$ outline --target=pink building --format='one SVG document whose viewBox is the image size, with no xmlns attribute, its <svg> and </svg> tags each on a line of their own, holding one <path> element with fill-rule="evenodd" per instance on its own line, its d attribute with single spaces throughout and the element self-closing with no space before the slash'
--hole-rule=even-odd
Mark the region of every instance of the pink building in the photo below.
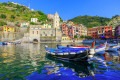
<svg viewBox="0 0 120 80">
<path fill-rule="evenodd" d="M 77 35 L 79 37 L 82 35 L 87 35 L 87 28 L 85 27 L 81 24 L 79 25 L 74 25 L 74 35 Z"/>
<path fill-rule="evenodd" d="M 68 29 L 68 36 L 73 39 L 74 37 L 74 31 L 73 33 L 74 29 L 73 31 L 73 26 L 69 26 Z"/>
<path fill-rule="evenodd" d="M 66 35 L 68 35 L 68 27 L 64 22 L 61 26 L 62 33 Z"/>
<path fill-rule="evenodd" d="M 48 19 L 54 19 L 54 15 L 50 14 L 48 14 L 47 18 L 48 16 Z"/>
<path fill-rule="evenodd" d="M 62 33 L 68 36 L 73 39 L 76 34 L 79 38 L 81 35 L 87 35 L 87 28 L 82 25 L 83 24 L 77 25 L 73 25 L 73 22 L 68 22 L 70 23 L 65 23 L 61 24 L 61 27 Z M 72 23 L 72 24 L 71 25 L 71 23 Z"/>
</svg>

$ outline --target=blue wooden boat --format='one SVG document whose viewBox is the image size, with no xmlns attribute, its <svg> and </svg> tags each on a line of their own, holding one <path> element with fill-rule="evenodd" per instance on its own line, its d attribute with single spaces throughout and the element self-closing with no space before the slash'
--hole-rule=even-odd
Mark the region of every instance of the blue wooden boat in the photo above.
<svg viewBox="0 0 120 80">
<path fill-rule="evenodd" d="M 4 42 L 3 41 L 2 45 L 8 45 L 8 43 Z"/>
<path fill-rule="evenodd" d="M 74 61 L 84 61 L 88 59 L 88 51 L 83 49 L 77 50 L 71 50 L 59 49 L 49 48 L 45 47 L 46 50 L 46 54 L 51 56 L 57 58 L 65 60 Z"/>
<path fill-rule="evenodd" d="M 95 53 L 94 49 L 95 41 L 93 41 L 92 47 L 90 49 L 84 48 L 76 48 L 62 47 L 63 46 L 59 47 L 58 45 L 58 49 L 50 48 L 46 47 L 48 46 L 46 44 L 45 47 L 46 54 L 56 58 L 65 60 L 74 61 L 89 61 L 89 59 L 93 58 L 94 53 Z"/>
</svg>

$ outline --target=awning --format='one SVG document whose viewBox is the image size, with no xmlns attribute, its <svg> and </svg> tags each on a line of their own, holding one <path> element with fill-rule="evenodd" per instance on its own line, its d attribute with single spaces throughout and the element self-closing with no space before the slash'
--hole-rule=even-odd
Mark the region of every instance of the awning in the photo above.
<svg viewBox="0 0 120 80">
<path fill-rule="evenodd" d="M 100 37 L 103 38 L 105 38 L 105 36 Z"/>
</svg>

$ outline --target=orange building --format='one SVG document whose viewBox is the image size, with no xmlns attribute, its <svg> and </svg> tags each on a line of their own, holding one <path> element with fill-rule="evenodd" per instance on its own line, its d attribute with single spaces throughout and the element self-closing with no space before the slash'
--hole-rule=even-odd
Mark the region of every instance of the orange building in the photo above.
<svg viewBox="0 0 120 80">
<path fill-rule="evenodd" d="M 92 36 L 92 37 L 97 39 L 98 38 L 103 38 L 101 37 L 107 38 L 111 38 L 112 36 L 112 26 L 98 26 L 100 27 L 89 28 L 87 32 L 87 35 Z"/>
</svg>

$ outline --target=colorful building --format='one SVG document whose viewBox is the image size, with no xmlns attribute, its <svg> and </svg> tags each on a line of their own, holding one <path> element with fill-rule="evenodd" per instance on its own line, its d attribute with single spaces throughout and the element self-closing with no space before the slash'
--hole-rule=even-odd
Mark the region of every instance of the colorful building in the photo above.
<svg viewBox="0 0 120 80">
<path fill-rule="evenodd" d="M 93 27 L 95 28 L 90 28 L 88 29 L 87 34 L 88 36 L 92 36 L 94 38 L 98 38 L 98 27 Z"/>
<path fill-rule="evenodd" d="M 79 26 L 79 35 L 81 36 L 82 35 L 86 36 L 87 34 L 87 28 L 81 24 Z"/>
<path fill-rule="evenodd" d="M 112 38 L 112 26 L 98 26 L 100 27 L 89 28 L 87 33 L 89 36 L 93 36 L 92 37 L 97 39 L 98 38 Z"/>
<path fill-rule="evenodd" d="M 120 25 L 118 25 L 117 27 L 116 25 L 115 31 L 115 35 L 116 37 L 120 37 Z"/>
<path fill-rule="evenodd" d="M 61 25 L 62 34 L 68 35 L 68 26 L 64 23 L 62 24 Z"/>
<path fill-rule="evenodd" d="M 62 40 L 70 40 L 71 38 L 70 37 L 66 35 L 62 35 Z"/>
<path fill-rule="evenodd" d="M 82 25 L 83 24 L 77 25 L 73 25 L 73 24 L 71 21 L 72 24 L 69 24 L 71 22 L 68 23 L 67 24 L 65 23 L 61 24 L 62 35 L 63 34 L 64 34 L 68 36 L 73 39 L 76 34 L 79 38 L 81 35 L 87 35 L 87 28 Z"/>
<path fill-rule="evenodd" d="M 29 23 L 27 22 L 25 23 L 21 23 L 20 27 L 28 27 L 29 25 Z"/>
<path fill-rule="evenodd" d="M 38 18 L 31 18 L 31 22 L 36 22 L 34 23 L 38 22 Z"/>
<path fill-rule="evenodd" d="M 3 28 L 3 32 L 15 32 L 15 27 L 11 26 L 4 25 Z"/>
<path fill-rule="evenodd" d="M 50 14 L 48 14 L 47 18 L 48 16 L 48 19 L 54 19 L 54 15 Z"/>
<path fill-rule="evenodd" d="M 41 28 L 53 28 L 53 25 L 51 24 L 44 24 L 44 26 L 43 24 Z"/>
<path fill-rule="evenodd" d="M 71 21 L 68 21 L 67 25 L 69 26 L 73 26 L 75 24 Z"/>
<path fill-rule="evenodd" d="M 73 27 L 74 28 L 73 26 L 68 26 L 68 36 L 73 39 L 74 37 L 74 32 L 72 31 L 74 31 Z"/>
</svg>

